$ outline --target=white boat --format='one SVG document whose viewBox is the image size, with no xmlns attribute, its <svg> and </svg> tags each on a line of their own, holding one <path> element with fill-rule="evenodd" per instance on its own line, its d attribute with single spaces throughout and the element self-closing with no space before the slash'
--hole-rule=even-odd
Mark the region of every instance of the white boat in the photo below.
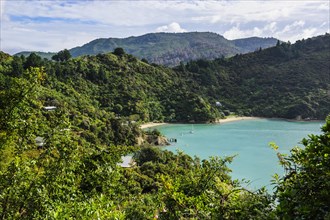
<svg viewBox="0 0 330 220">
<path fill-rule="evenodd" d="M 194 128 L 192 124 L 190 132 L 192 135 L 194 132 Z"/>
</svg>

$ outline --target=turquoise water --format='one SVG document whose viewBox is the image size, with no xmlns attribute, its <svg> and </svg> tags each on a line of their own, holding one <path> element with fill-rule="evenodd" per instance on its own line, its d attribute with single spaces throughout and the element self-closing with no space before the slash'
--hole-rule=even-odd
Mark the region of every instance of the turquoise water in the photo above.
<svg viewBox="0 0 330 220">
<path fill-rule="evenodd" d="M 206 159 L 212 156 L 226 156 L 237 155 L 234 159 L 233 163 L 229 166 L 232 170 L 232 175 L 233 179 L 241 179 L 251 180 L 250 184 L 244 186 L 252 189 L 256 189 L 264 186 L 272 192 L 273 187 L 270 181 L 275 173 L 283 174 L 283 170 L 278 163 L 276 152 L 268 146 L 270 142 L 275 142 L 279 147 L 280 153 L 289 153 L 291 148 L 295 146 L 303 146 L 298 143 L 310 134 L 321 134 L 320 126 L 325 122 L 291 122 L 280 120 L 256 119 L 258 120 L 248 120 L 232 122 L 221 124 L 197 124 L 193 125 L 184 124 L 166 125 L 157 127 L 167 138 L 176 138 L 178 141 L 165 149 L 175 152 L 180 150 L 191 156 L 195 155 L 202 159 Z M 193 129 L 193 133 L 189 132 Z"/>
</svg>

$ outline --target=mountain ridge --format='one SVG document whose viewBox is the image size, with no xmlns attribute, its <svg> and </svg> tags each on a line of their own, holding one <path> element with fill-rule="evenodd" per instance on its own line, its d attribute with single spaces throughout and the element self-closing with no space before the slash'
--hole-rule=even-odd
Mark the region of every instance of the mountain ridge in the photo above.
<svg viewBox="0 0 330 220">
<path fill-rule="evenodd" d="M 99 38 L 91 41 L 81 46 L 75 47 L 69 50 L 73 57 L 76 57 L 84 55 L 96 55 L 100 53 L 106 53 L 111 52 L 118 47 L 122 47 L 126 52 L 135 56 L 141 59 L 145 58 L 149 62 L 169 66 L 174 66 L 179 65 L 181 61 L 185 63 L 192 60 L 205 59 L 213 59 L 221 57 L 230 57 L 237 54 L 252 52 L 260 48 L 267 48 L 273 46 L 275 46 L 278 40 L 274 38 L 262 38 L 256 37 L 233 40 L 229 40 L 216 33 L 208 32 L 187 32 L 183 33 L 150 33 L 139 36 L 133 36 L 125 38 Z M 49 59 L 49 53 L 44 56 L 40 52 L 37 54 Z M 21 55 L 21 53 L 15 55 Z"/>
</svg>

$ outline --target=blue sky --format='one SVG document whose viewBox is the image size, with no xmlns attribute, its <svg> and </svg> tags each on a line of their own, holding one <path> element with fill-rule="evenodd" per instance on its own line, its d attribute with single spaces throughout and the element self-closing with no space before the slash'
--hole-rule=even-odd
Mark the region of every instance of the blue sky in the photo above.
<svg viewBox="0 0 330 220">
<path fill-rule="evenodd" d="M 12 54 L 22 51 L 50 51 L 55 52 L 65 48 L 69 49 L 86 43 L 97 38 L 121 37 L 137 36 L 153 32 L 172 32 L 207 31 L 218 33 L 229 39 L 234 39 L 254 36 L 265 37 L 275 37 L 284 41 L 294 42 L 299 39 L 315 36 L 329 32 L 329 23 L 330 17 L 329 0 L 256 0 L 198 1 L 189 0 L 183 1 L 156 1 L 150 0 L 146 1 L 96 0 L 48 0 L 0 0 L 1 14 L 0 50 Z"/>
</svg>

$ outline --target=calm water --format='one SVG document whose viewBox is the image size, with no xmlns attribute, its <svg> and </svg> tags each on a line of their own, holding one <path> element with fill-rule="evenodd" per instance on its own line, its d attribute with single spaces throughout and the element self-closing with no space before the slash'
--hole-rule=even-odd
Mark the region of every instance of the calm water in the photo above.
<svg viewBox="0 0 330 220">
<path fill-rule="evenodd" d="M 303 146 L 298 143 L 309 134 L 321 134 L 320 128 L 325 122 L 291 122 L 279 120 L 258 119 L 256 120 L 249 120 L 210 125 L 203 124 L 189 125 L 185 124 L 167 125 L 157 127 L 167 138 L 176 138 L 178 141 L 165 149 L 175 152 L 180 149 L 191 156 L 195 155 L 205 160 L 211 156 L 224 156 L 237 155 L 231 165 L 229 166 L 232 170 L 232 177 L 235 179 L 246 179 L 252 182 L 245 186 L 253 190 L 265 185 L 271 191 L 273 187 L 270 182 L 274 173 L 282 174 L 283 171 L 279 164 L 275 151 L 269 147 L 269 142 L 275 142 L 279 147 L 280 153 L 289 153 L 290 149 L 295 146 Z M 189 132 L 193 129 L 193 133 Z"/>
</svg>

